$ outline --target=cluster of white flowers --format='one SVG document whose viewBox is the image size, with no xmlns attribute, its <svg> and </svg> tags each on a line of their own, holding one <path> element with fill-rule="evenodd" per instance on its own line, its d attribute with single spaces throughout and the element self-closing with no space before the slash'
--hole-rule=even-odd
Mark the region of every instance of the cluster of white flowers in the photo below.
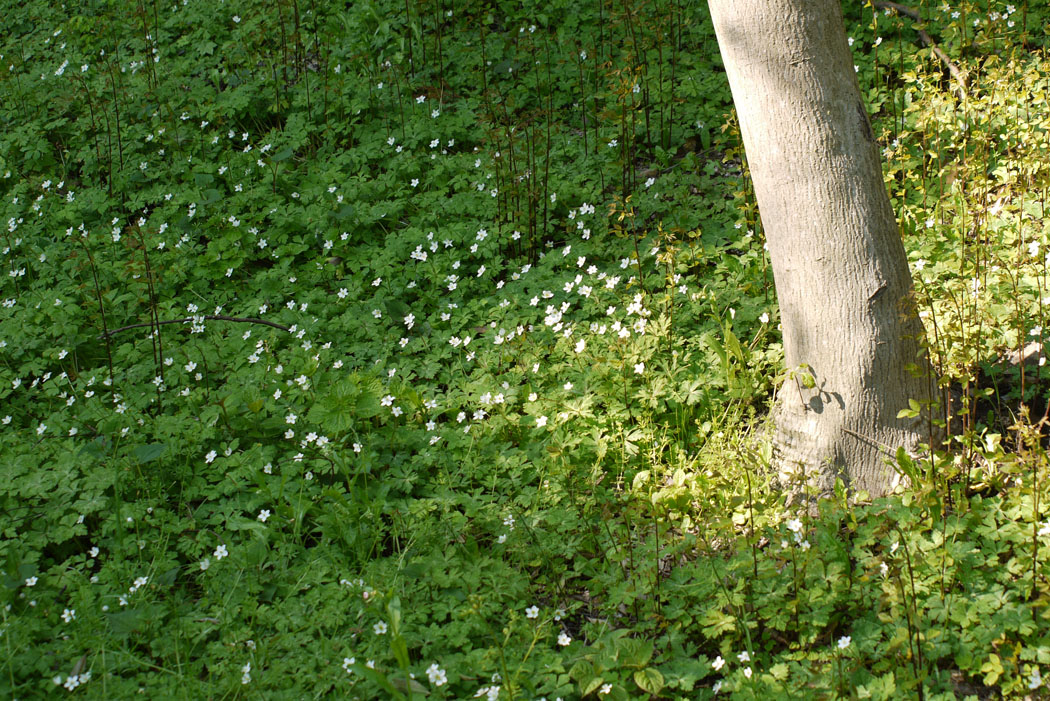
<svg viewBox="0 0 1050 701">
<path fill-rule="evenodd" d="M 53 681 L 56 686 L 61 686 L 65 688 L 69 691 L 73 691 L 81 685 L 86 683 L 91 680 L 92 675 L 90 670 L 81 673 L 67 676 L 63 679 L 61 675 L 54 677 Z"/>
<path fill-rule="evenodd" d="M 498 701 L 501 687 L 498 685 L 480 687 L 474 695 L 474 698 L 480 698 L 484 697 L 487 701 Z"/>
<path fill-rule="evenodd" d="M 807 551 L 811 547 L 809 542 L 804 536 L 804 527 L 801 520 L 797 519 L 790 519 L 786 524 L 788 529 L 792 534 L 794 543 L 803 551 Z M 788 548 L 788 543 L 784 540 L 781 547 Z"/>
</svg>

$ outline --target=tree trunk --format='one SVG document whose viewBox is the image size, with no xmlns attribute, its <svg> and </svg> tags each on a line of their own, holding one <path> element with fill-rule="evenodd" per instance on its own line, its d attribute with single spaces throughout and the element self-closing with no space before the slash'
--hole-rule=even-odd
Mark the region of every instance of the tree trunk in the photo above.
<svg viewBox="0 0 1050 701">
<path fill-rule="evenodd" d="M 852 492 L 865 491 L 874 497 L 887 493 L 899 480 L 889 461 L 900 446 L 912 452 L 920 442 L 932 442 L 925 416 L 898 419 L 896 414 L 913 400 L 929 402 L 934 385 L 922 338 L 924 328 L 914 312 L 912 283 L 897 224 L 884 185 L 878 148 L 860 93 L 838 0 L 710 0 L 709 6 L 735 104 L 769 250 L 780 307 L 788 378 L 779 390 L 775 410 L 774 463 L 782 475 L 803 473 L 805 481 L 827 494 L 840 476 Z"/>
</svg>

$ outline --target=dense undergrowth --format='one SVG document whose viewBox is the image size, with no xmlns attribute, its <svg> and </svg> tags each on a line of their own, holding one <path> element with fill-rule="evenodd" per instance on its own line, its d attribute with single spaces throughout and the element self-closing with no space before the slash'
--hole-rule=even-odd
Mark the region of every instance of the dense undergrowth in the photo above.
<svg viewBox="0 0 1050 701">
<path fill-rule="evenodd" d="M 0 182 L 4 275 L 0 283 L 0 696 L 24 699 L 67 693 L 95 698 L 710 698 L 1046 697 L 1040 671 L 1050 667 L 1046 423 L 1048 109 L 1047 10 L 1041 3 L 921 3 L 922 24 L 904 13 L 847 2 L 847 26 L 914 272 L 935 365 L 943 376 L 957 438 L 930 459 L 898 465 L 913 487 L 891 498 L 855 503 L 841 493 L 812 512 L 791 510 L 764 470 L 769 451 L 756 437 L 783 369 L 772 278 L 715 42 L 704 8 L 695 3 L 456 3 L 449 1 L 93 3 L 70 10 L 46 2 L 3 3 L 0 85 Z"/>
</svg>

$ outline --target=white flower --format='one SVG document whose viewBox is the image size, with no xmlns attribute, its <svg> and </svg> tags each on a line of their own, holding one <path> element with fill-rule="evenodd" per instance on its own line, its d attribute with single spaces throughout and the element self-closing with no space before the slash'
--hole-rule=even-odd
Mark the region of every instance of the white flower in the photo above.
<svg viewBox="0 0 1050 701">
<path fill-rule="evenodd" d="M 66 608 L 62 614 L 62 618 L 64 622 L 69 623 L 76 619 L 76 613 L 74 609 L 70 609 Z"/>
<path fill-rule="evenodd" d="M 717 671 L 721 670 L 725 663 L 725 661 L 719 654 L 712 663 L 712 668 Z"/>
<path fill-rule="evenodd" d="M 640 362 L 634 365 L 634 371 L 636 374 L 640 374 L 644 373 L 645 367 L 644 362 Z"/>
<path fill-rule="evenodd" d="M 844 649 L 848 648 L 851 643 L 851 636 L 842 636 L 837 640 L 837 645 L 839 649 Z"/>
<path fill-rule="evenodd" d="M 229 555 L 226 544 L 220 544 L 213 553 L 213 555 L 217 560 L 221 560 Z"/>
<path fill-rule="evenodd" d="M 746 662 L 750 661 L 750 656 L 748 651 L 743 651 L 737 655 L 739 662 Z"/>
<path fill-rule="evenodd" d="M 386 633 L 388 629 L 386 622 L 382 620 L 374 624 L 373 628 L 375 635 L 382 635 Z"/>
<path fill-rule="evenodd" d="M 539 428 L 546 426 L 548 421 L 548 417 L 544 415 L 544 416 L 537 417 L 536 422 L 536 426 Z"/>
<path fill-rule="evenodd" d="M 204 558 L 200 563 L 199 566 L 202 571 L 206 571 L 210 566 L 210 561 L 208 558 Z"/>
<path fill-rule="evenodd" d="M 557 643 L 561 646 L 568 646 L 571 642 L 571 638 L 566 632 L 560 632 Z"/>
<path fill-rule="evenodd" d="M 258 515 L 258 520 L 265 523 L 270 516 L 271 515 L 271 511 L 267 509 L 262 509 Z"/>
<path fill-rule="evenodd" d="M 539 614 L 539 610 L 537 606 L 532 606 L 527 608 L 525 612 L 527 618 L 532 619 L 537 618 Z"/>
<path fill-rule="evenodd" d="M 446 672 L 439 667 L 437 663 L 433 663 L 426 670 L 429 682 L 435 686 L 441 686 L 447 683 L 447 679 Z"/>
<path fill-rule="evenodd" d="M 753 673 L 751 667 L 746 667 L 743 671 L 744 676 L 749 679 L 751 678 Z"/>
</svg>

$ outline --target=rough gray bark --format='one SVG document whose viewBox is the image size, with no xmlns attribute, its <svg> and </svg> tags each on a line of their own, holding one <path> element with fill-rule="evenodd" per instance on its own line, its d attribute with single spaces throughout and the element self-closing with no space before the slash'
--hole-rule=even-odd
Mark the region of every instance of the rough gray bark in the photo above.
<svg viewBox="0 0 1050 701">
<path fill-rule="evenodd" d="M 924 418 L 897 419 L 910 398 L 923 402 L 932 398 L 931 373 L 922 340 L 923 328 L 912 307 L 912 282 L 897 224 L 884 185 L 878 148 L 860 93 L 838 0 L 710 0 L 709 5 L 735 104 L 769 250 L 781 312 L 786 366 L 795 372 L 778 391 L 775 415 L 774 461 L 782 474 L 804 470 L 806 481 L 827 493 L 840 475 L 852 491 L 863 490 L 876 497 L 895 486 L 898 474 L 887 463 L 899 446 L 911 451 L 930 438 Z M 816 384 L 809 388 L 798 369 L 806 365 Z"/>
</svg>

